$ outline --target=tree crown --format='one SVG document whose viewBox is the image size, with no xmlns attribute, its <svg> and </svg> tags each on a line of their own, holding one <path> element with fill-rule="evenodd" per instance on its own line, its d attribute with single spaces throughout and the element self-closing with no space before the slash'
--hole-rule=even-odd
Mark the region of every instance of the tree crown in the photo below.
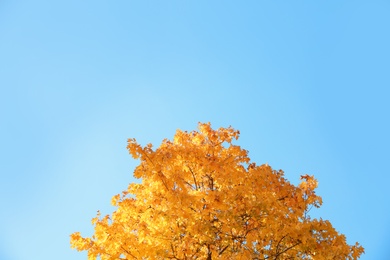
<svg viewBox="0 0 390 260">
<path fill-rule="evenodd" d="M 313 176 L 305 175 L 301 176 L 302 182 L 296 187 L 284 178 L 283 170 L 276 171 L 266 164 L 258 166 L 248 158 L 248 152 L 231 142 L 238 139 L 240 132 L 230 127 L 226 128 L 212 129 L 210 123 L 199 123 L 198 131 L 187 132 L 178 130 L 172 141 L 165 139 L 155 151 L 151 144 L 140 146 L 135 139 L 129 139 L 127 148 L 134 159 L 139 159 L 140 163 L 134 171 L 134 176 L 142 180 L 142 184 L 130 184 L 127 190 L 113 197 L 112 204 L 118 208 L 109 216 L 92 218 L 92 223 L 95 227 L 95 232 L 91 238 L 83 238 L 78 231 L 71 235 L 71 246 L 79 251 L 87 250 L 89 259 L 179 259 L 325 259 L 358 259 L 365 250 L 357 243 L 352 246 L 347 244 L 345 236 L 337 232 L 328 220 L 310 219 L 309 210 L 313 207 L 320 207 L 323 199 L 315 193 L 317 182 Z"/>
</svg>

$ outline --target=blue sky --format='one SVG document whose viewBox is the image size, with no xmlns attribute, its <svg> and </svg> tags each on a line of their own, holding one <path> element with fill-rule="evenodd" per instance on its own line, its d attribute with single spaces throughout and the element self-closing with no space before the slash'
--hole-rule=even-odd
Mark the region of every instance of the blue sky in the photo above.
<svg viewBox="0 0 390 260">
<path fill-rule="evenodd" d="M 0 189 L 0 259 L 14 260 L 35 259 L 86 259 L 86 254 L 70 250 L 69 235 L 76 230 L 87 236 L 92 234 L 91 219 L 99 209 L 104 215 L 112 212 L 111 197 L 125 189 L 134 179 L 131 174 L 138 161 L 133 161 L 125 149 L 127 138 L 134 137 L 142 144 L 151 142 L 157 147 L 163 138 L 172 138 L 177 129 L 194 130 L 199 122 L 211 122 L 214 127 L 231 125 L 242 132 L 236 143 L 248 150 L 251 158 L 258 164 L 267 163 L 276 169 L 284 169 L 287 179 L 297 184 L 302 173 L 314 174 L 320 182 L 318 192 L 323 198 L 324 206 L 312 214 L 330 220 L 339 231 L 347 236 L 349 243 L 360 242 L 367 250 L 361 260 L 385 259 L 390 252 L 389 154 L 390 20 L 390 3 L 386 1 L 102 1 L 33 1 L 3 0 L 0 4 Z"/>
</svg>

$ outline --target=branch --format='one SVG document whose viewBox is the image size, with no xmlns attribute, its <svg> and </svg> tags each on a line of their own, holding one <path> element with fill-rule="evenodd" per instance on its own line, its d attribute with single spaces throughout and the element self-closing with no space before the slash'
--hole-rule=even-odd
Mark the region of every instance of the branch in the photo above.
<svg viewBox="0 0 390 260">
<path fill-rule="evenodd" d="M 187 167 L 190 171 L 193 177 L 196 189 L 197 191 L 198 189 L 198 185 L 196 180 L 195 175 L 191 168 L 187 165 Z"/>
<path fill-rule="evenodd" d="M 223 250 L 219 252 L 219 256 L 223 254 L 222 253 L 230 246 L 228 245 L 222 249 Z"/>
<path fill-rule="evenodd" d="M 139 259 L 136 257 L 128 251 L 121 245 L 121 249 L 125 251 L 126 253 L 135 259 Z"/>
<path fill-rule="evenodd" d="M 302 243 L 300 242 L 302 241 L 297 241 L 299 242 L 295 244 L 276 254 L 275 256 L 275 260 L 277 260 L 279 256 L 283 254 L 289 250 Z"/>
</svg>

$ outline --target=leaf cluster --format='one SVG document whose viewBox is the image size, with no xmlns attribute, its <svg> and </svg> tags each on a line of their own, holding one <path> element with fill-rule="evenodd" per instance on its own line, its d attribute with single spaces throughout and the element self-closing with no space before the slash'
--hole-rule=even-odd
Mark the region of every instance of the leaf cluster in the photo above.
<svg viewBox="0 0 390 260">
<path fill-rule="evenodd" d="M 365 250 L 357 243 L 352 246 L 347 244 L 345 236 L 337 232 L 328 221 L 320 219 L 311 219 L 308 213 L 312 207 L 320 207 L 322 200 L 315 192 L 318 183 L 313 176 L 305 175 L 301 176 L 302 182 L 296 187 L 284 178 L 283 171 L 277 171 L 266 165 L 257 166 L 248 156 L 248 152 L 231 142 L 239 138 L 239 131 L 229 128 L 212 129 L 210 124 L 199 123 L 199 131 L 186 132 L 178 130 L 172 141 L 165 139 L 157 149 L 153 149 L 151 143 L 143 147 L 133 139 L 129 139 L 127 147 L 132 157 L 141 161 L 134 171 L 134 176 L 142 180 L 142 184 L 130 184 L 126 191 L 113 197 L 112 202 L 118 209 L 110 216 L 98 216 L 92 220 L 96 230 L 91 238 L 84 238 L 78 232 L 71 234 L 71 246 L 79 251 L 87 250 L 89 259 L 186 259 L 310 259 L 357 259 Z"/>
</svg>

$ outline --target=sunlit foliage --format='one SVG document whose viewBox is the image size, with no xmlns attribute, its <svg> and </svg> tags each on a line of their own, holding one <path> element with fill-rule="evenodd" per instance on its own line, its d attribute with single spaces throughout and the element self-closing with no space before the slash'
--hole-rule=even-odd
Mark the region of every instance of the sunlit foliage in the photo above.
<svg viewBox="0 0 390 260">
<path fill-rule="evenodd" d="M 313 207 L 320 207 L 322 199 L 314 193 L 318 183 L 313 176 L 305 175 L 301 176 L 302 182 L 296 187 L 285 179 L 282 171 L 276 171 L 267 165 L 258 166 L 249 159 L 247 151 L 232 143 L 233 139 L 238 139 L 239 132 L 230 127 L 213 130 L 210 124 L 199 123 L 199 131 L 185 132 L 178 130 L 175 135 L 173 141 L 164 140 L 158 149 L 153 149 L 151 143 L 143 147 L 133 139 L 129 139 L 127 147 L 132 157 L 141 161 L 134 171 L 134 176 L 142 180 L 142 184 L 130 184 L 127 190 L 112 198 L 112 204 L 118 208 L 109 216 L 92 218 L 95 232 L 91 238 L 83 238 L 79 232 L 71 234 L 71 246 L 79 251 L 88 250 L 88 259 L 199 259 L 325 259 L 357 259 L 365 250 L 357 243 L 353 246 L 347 244 L 346 237 L 335 230 L 329 221 L 310 218 L 308 212 Z"/>
</svg>

